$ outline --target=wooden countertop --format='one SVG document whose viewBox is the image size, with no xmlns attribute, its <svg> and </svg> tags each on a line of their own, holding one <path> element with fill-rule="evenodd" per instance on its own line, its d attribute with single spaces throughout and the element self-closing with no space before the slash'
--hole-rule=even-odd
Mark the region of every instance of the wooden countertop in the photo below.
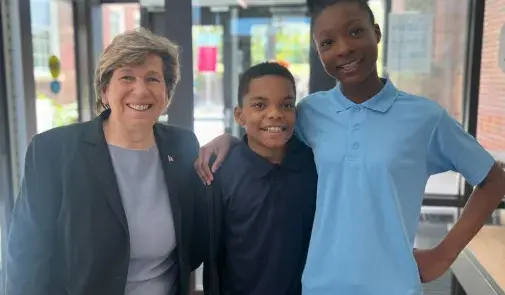
<svg viewBox="0 0 505 295">
<path fill-rule="evenodd" d="M 503 291 L 505 291 L 505 226 L 484 226 L 476 236 L 469 244 L 466 249 L 466 250 L 470 251 L 482 267 Z"/>
</svg>

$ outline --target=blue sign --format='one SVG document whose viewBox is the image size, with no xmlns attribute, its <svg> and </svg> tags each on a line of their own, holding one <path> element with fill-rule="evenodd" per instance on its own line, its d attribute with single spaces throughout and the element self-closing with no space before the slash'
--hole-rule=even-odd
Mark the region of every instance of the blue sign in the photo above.
<svg viewBox="0 0 505 295">
<path fill-rule="evenodd" d="M 250 18 L 240 18 L 236 20 L 232 20 L 232 34 L 240 36 L 251 36 L 251 30 L 253 26 L 260 25 L 267 26 L 273 23 L 271 18 L 256 18 L 252 17 Z M 287 16 L 282 18 L 278 23 L 282 25 L 288 23 L 304 23 L 310 26 L 310 18 L 306 17 Z"/>
<path fill-rule="evenodd" d="M 51 91 L 55 94 L 58 94 L 60 92 L 61 88 L 61 83 L 59 81 L 55 80 L 50 83 L 50 87 Z"/>
<path fill-rule="evenodd" d="M 222 39 L 221 35 L 213 32 L 206 32 L 202 30 L 203 31 L 198 32 L 197 43 L 198 47 L 205 46 L 217 46 L 221 43 L 221 39 Z"/>
</svg>

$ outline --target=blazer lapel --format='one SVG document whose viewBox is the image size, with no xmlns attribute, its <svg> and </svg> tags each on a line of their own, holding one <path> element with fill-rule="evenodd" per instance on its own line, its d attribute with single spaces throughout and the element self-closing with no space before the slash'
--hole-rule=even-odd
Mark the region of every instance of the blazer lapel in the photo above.
<svg viewBox="0 0 505 295">
<path fill-rule="evenodd" d="M 89 164 L 93 173 L 113 212 L 116 215 L 126 231 L 128 231 L 126 217 L 119 190 L 108 147 L 103 130 L 102 123 L 110 114 L 110 111 L 105 111 L 98 117 L 92 121 L 90 127 L 87 131 L 84 139 L 86 142 L 84 150 L 84 156 Z"/>
<path fill-rule="evenodd" d="M 182 182 L 178 180 L 180 174 L 177 173 L 181 171 L 180 164 L 177 160 L 178 154 L 176 147 L 176 141 L 170 144 L 163 138 L 155 124 L 154 129 L 156 142 L 159 152 L 160 159 L 163 169 L 173 215 L 174 225 L 176 232 L 176 239 L 178 244 L 180 245 L 182 236 L 181 205 L 179 191 L 179 188 Z"/>
</svg>

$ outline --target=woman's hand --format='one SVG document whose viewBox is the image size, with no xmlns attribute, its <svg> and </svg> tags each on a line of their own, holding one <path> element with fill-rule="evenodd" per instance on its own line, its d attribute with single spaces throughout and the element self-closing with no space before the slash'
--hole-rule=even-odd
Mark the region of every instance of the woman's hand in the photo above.
<svg viewBox="0 0 505 295">
<path fill-rule="evenodd" d="M 200 148 L 199 156 L 194 163 L 194 167 L 197 172 L 199 176 L 205 184 L 210 185 L 213 179 L 213 174 L 219 167 L 222 163 L 226 157 L 229 151 L 231 146 L 238 140 L 232 136 L 228 134 L 224 134 L 217 137 L 207 144 Z M 217 157 L 211 168 L 209 168 L 209 164 L 210 160 L 213 155 Z"/>
</svg>

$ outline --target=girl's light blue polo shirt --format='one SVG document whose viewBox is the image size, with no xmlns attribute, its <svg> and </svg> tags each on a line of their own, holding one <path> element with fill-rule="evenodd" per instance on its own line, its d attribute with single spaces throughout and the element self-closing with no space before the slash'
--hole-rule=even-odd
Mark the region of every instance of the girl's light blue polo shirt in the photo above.
<svg viewBox="0 0 505 295">
<path fill-rule="evenodd" d="M 380 93 L 362 104 L 355 104 L 343 95 L 338 84 L 333 90 L 315 93 L 303 99 L 298 105 L 297 136 L 313 149 L 319 178 L 316 213 L 308 257 L 302 281 L 304 295 L 421 295 L 422 289 L 416 263 L 412 253 L 426 182 L 431 175 L 447 171 L 455 171 L 461 173 L 471 185 L 477 185 L 486 177 L 494 162 L 492 156 L 471 136 L 437 103 L 425 98 L 401 92 L 388 80 Z"/>
</svg>

